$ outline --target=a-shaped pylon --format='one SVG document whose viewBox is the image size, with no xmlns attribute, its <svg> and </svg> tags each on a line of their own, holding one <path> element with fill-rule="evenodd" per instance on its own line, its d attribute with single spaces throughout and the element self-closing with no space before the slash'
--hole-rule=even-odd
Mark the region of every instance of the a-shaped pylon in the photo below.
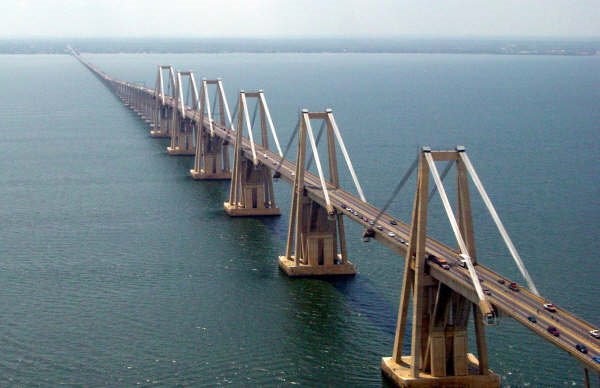
<svg viewBox="0 0 600 388">
<path fill-rule="evenodd" d="M 491 322 L 494 312 L 482 292 L 473 265 L 475 261 L 475 244 L 466 169 L 463 156 L 464 148 L 459 147 L 454 151 L 432 151 L 425 146 L 419 154 L 417 187 L 413 208 L 409 243 L 405 259 L 404 274 L 392 357 L 382 358 L 382 369 L 385 375 L 401 387 L 424 387 L 428 386 L 451 387 L 500 387 L 500 378 L 488 369 L 488 357 L 484 331 L 484 322 Z M 468 261 L 469 272 L 473 270 L 475 294 L 470 287 L 458 290 L 437 280 L 429 274 L 426 263 L 429 256 L 426 250 L 429 175 L 433 177 L 460 245 L 461 257 Z M 454 161 L 457 171 L 457 186 L 458 218 L 455 219 L 434 161 Z M 412 296 L 412 327 L 410 355 L 402 356 L 403 341 L 405 335 L 411 292 Z M 471 312 L 473 314 L 478 358 L 468 352 L 467 326 Z M 470 295 L 469 300 L 463 295 Z"/>
<path fill-rule="evenodd" d="M 196 85 L 194 73 L 190 71 L 181 71 L 177 72 L 176 83 L 176 105 L 170 135 L 171 140 L 167 150 L 167 154 L 180 156 L 185 155 L 195 155 L 195 149 L 194 136 L 196 124 L 194 120 L 187 115 L 188 110 L 195 111 L 199 109 L 199 105 L 198 90 Z M 188 83 L 189 99 L 184 95 L 184 77 Z"/>
<path fill-rule="evenodd" d="M 200 106 L 201 118 L 199 127 L 196 136 L 196 148 L 194 166 L 190 171 L 192 178 L 199 180 L 215 180 L 230 179 L 231 175 L 229 163 L 229 142 L 219 137 L 214 135 L 214 127 L 218 125 L 222 129 L 228 130 L 233 130 L 232 120 L 231 115 L 221 79 L 211 80 L 203 79 L 200 94 Z M 209 85 L 215 85 L 214 103 L 211 108 L 211 101 L 209 97 Z M 218 121 L 214 120 L 214 116 L 218 117 Z"/>
<path fill-rule="evenodd" d="M 354 275 L 356 271 L 354 265 L 347 259 L 343 214 L 335 210 L 331 203 L 330 193 L 340 187 L 336 155 L 336 136 L 346 157 L 345 148 L 331 110 L 323 112 L 311 112 L 304 110 L 300 113 L 299 134 L 299 142 L 296 169 L 292 192 L 292 200 L 285 256 L 279 256 L 279 267 L 290 276 Z M 311 120 L 319 120 L 326 126 L 327 140 L 329 176 L 325 177 L 323 171 L 314 134 L 312 129 Z M 307 171 L 307 140 L 309 140 L 318 173 L 318 178 Z M 320 187 L 319 195 L 311 195 L 306 189 L 307 185 Z M 348 158 L 345 159 L 354 177 L 354 171 Z M 359 191 L 362 197 L 362 191 L 358 185 Z"/>
<path fill-rule="evenodd" d="M 170 137 L 171 130 L 174 120 L 174 114 L 175 110 L 173 106 L 175 100 L 176 88 L 176 82 L 174 70 L 171 65 L 159 65 L 156 80 L 154 96 L 154 108 L 150 136 L 156 138 L 166 138 Z M 165 86 L 164 73 L 166 72 L 168 81 Z"/>
<path fill-rule="evenodd" d="M 229 201 L 224 203 L 224 209 L 231 216 L 269 216 L 280 215 L 280 211 L 275 202 L 273 187 L 273 181 L 270 169 L 258 159 L 257 154 L 260 150 L 268 150 L 269 146 L 267 130 L 269 126 L 279 154 L 282 155 L 277 136 L 263 91 L 259 90 L 255 92 L 240 91 L 238 103 L 238 110 L 233 172 L 230 190 Z M 261 146 L 255 145 L 252 124 L 248 108 L 248 98 L 256 98 L 256 108 L 255 113 L 260 113 Z M 248 133 L 248 141 L 243 138 L 244 128 Z"/>
</svg>

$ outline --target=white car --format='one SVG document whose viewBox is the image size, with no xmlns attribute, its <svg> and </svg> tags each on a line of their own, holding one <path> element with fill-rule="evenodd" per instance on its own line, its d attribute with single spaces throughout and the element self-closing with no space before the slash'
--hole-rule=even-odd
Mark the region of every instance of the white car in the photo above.
<svg viewBox="0 0 600 388">
<path fill-rule="evenodd" d="M 593 337 L 599 339 L 600 339 L 600 330 L 596 329 L 594 330 L 589 331 L 589 334 Z"/>
</svg>

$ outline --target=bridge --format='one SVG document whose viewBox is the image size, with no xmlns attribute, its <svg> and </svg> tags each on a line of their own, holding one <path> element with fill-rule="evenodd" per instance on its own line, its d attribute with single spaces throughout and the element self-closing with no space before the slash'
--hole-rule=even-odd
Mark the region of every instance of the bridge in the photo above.
<svg viewBox="0 0 600 388">
<path fill-rule="evenodd" d="M 280 145 L 263 90 L 240 91 L 236 107 L 232 115 L 221 79 L 201 80 L 199 89 L 194 73 L 189 71 L 175 71 L 172 66 L 158 66 L 155 89 L 112 78 L 72 50 L 73 55 L 150 126 L 150 137 L 171 139 L 165 152 L 175 156 L 194 156 L 194 166 L 189 175 L 196 180 L 231 180 L 229 197 L 223 208 L 230 216 L 277 216 L 281 214 L 274 197 L 273 178 L 281 178 L 293 185 L 286 249 L 279 258 L 279 266 L 288 276 L 350 276 L 356 273 L 355 266 L 349 261 L 345 240 L 344 220 L 355 222 L 364 227 L 363 239 L 379 241 L 404 258 L 404 274 L 394 343 L 390 344 L 391 356 L 382 358 L 381 366 L 383 374 L 399 386 L 499 387 L 501 379 L 489 367 L 485 330 L 487 325 L 494 325 L 499 316 L 511 317 L 544 340 L 567 352 L 584 366 L 584 385 L 590 387 L 590 374 L 600 374 L 600 334 L 594 326 L 570 313 L 567 309 L 548 303 L 538 292 L 491 202 L 463 146 L 448 150 L 434 150 L 423 146 L 411 169 L 417 173 L 417 187 L 410 224 L 406 223 L 367 202 L 332 111 L 312 112 L 302 109 L 296 126 L 298 149 L 295 161 L 288 159 Z M 473 181 L 528 285 L 524 287 L 478 262 L 472 222 L 468 176 Z M 427 215 L 431 181 L 441 198 L 459 248 L 446 245 L 427 236 Z M 442 182 L 448 168 L 440 174 L 435 164 L 443 160 L 457 171 L 456 215 Z M 340 188 L 337 158 L 339 150 L 354 182 L 357 195 Z M 473 315 L 477 355 L 468 353 L 468 321 Z M 410 303 L 412 303 L 410 354 L 402 355 Z M 326 155 L 319 156 L 318 144 L 324 132 L 327 144 Z M 249 102 L 255 100 L 254 118 L 250 120 Z M 316 137 L 312 126 L 315 121 L 322 124 Z M 260 128 L 259 141 L 255 141 L 254 127 Z M 269 130 L 276 147 L 269 146 Z M 230 165 L 230 147 L 233 153 L 233 169 Z M 310 172 L 313 162 L 318 172 Z M 253 125 L 258 113 L 259 125 Z"/>
</svg>

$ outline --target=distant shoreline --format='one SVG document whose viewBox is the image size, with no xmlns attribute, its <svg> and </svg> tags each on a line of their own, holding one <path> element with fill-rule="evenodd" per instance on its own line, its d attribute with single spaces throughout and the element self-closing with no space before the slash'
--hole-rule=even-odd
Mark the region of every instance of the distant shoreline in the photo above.
<svg viewBox="0 0 600 388">
<path fill-rule="evenodd" d="M 194 53 L 217 54 L 246 53 L 364 53 L 391 54 L 479 54 L 502 55 L 542 55 L 565 56 L 600 56 L 600 38 L 575 40 L 565 39 L 538 39 L 524 38 L 520 39 L 500 38 L 359 38 L 284 38 L 273 39 L 259 38 L 187 38 L 175 39 L 144 38 L 98 39 L 0 39 L 0 54 L 65 54 L 67 44 L 84 53 L 113 54 L 123 53 L 150 54 L 173 54 Z"/>
</svg>

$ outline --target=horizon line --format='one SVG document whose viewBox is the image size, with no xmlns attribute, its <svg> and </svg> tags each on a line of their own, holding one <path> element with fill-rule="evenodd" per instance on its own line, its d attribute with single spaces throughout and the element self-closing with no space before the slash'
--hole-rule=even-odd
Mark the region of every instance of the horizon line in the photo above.
<svg viewBox="0 0 600 388">
<path fill-rule="evenodd" d="M 539 39 L 546 40 L 550 39 L 567 40 L 600 40 L 600 35 L 595 36 L 591 35 L 570 36 L 558 35 L 451 35 L 416 34 L 396 35 L 357 35 L 353 36 L 324 34 L 325 35 L 287 35 L 283 36 L 279 35 L 275 36 L 260 35 L 246 36 L 216 36 L 208 35 L 204 36 L 200 35 L 194 36 L 158 36 L 154 35 L 136 36 L 123 36 L 119 35 L 111 36 L 87 36 L 83 37 L 69 36 L 18 35 L 7 37 L 0 37 L 0 41 L 15 40 L 19 39 L 24 40 L 28 39 L 35 40 L 92 40 L 96 39 L 117 40 L 125 39 L 130 40 L 154 39 L 159 40 L 194 40 L 199 39 L 216 40 L 220 39 L 227 40 L 297 40 L 326 39 L 349 40 L 362 40 L 385 39 L 401 40 L 416 39 L 432 39 L 436 40 L 455 39 L 487 40 L 508 39 L 520 39 L 524 40 Z"/>
</svg>

